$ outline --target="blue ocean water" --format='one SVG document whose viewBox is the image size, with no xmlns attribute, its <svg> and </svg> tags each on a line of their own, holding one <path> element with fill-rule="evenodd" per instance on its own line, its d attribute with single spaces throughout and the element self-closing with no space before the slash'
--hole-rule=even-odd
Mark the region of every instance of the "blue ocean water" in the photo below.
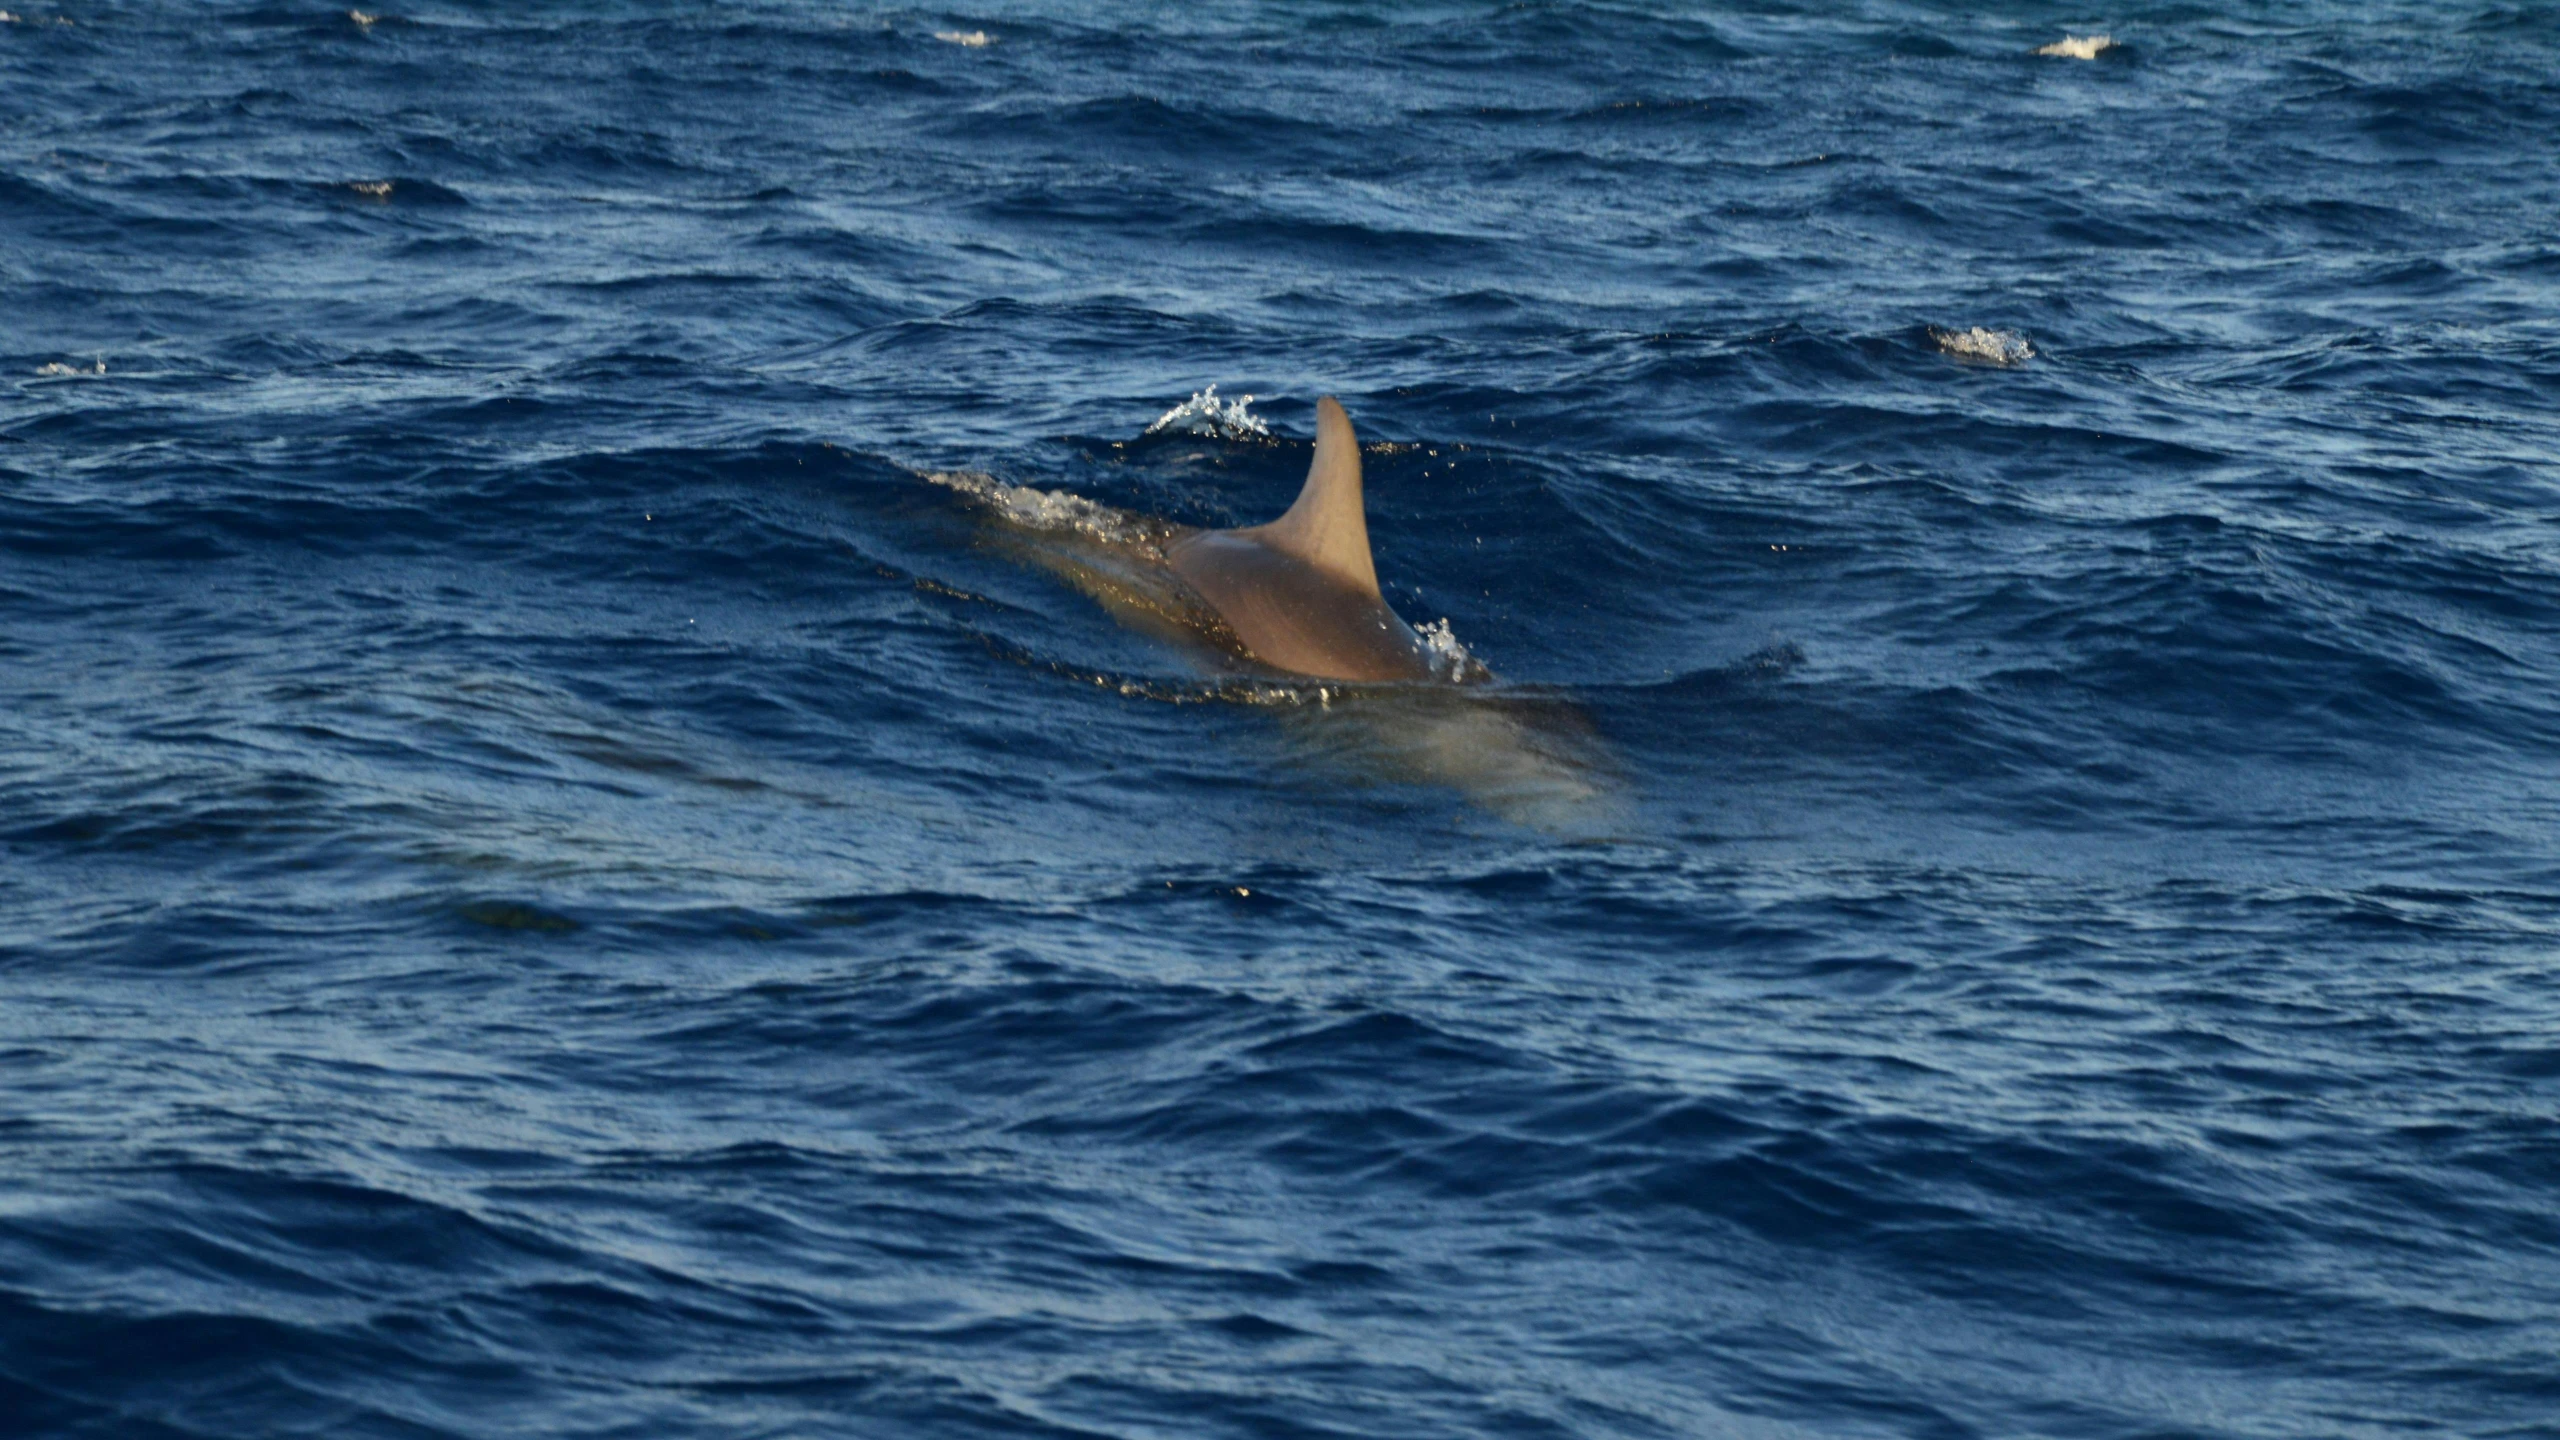
<svg viewBox="0 0 2560 1440">
<path fill-rule="evenodd" d="M 2560 1436 L 2560 13 L 2540 3 L 1700 4 L 1033 3 L 980 13 L 830 4 L 25 2 L 0 24 L 0 1432 L 84 1436 Z M 1235 525 L 1288 503 L 1325 393 L 1362 428 L 1378 567 L 1398 608 L 1448 630 L 1500 678 L 1465 691 L 1373 691 L 1218 677 L 1025 558 L 973 494 Z M 1213 384 L 1272 436 L 1149 426 Z"/>
</svg>

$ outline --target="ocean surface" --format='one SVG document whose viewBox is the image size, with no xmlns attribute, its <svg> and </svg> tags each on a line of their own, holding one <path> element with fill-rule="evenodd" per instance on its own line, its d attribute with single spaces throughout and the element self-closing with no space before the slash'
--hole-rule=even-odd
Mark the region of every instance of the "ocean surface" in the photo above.
<svg viewBox="0 0 2560 1440">
<path fill-rule="evenodd" d="M 0 1434 L 105 1437 L 2560 1437 L 2560 9 L 2529 3 L 1659 4 L 1032 3 L 973 12 L 831 4 L 14 1 L 0 25 Z M 1357 688 L 1245 673 L 1115 618 L 1044 550 L 1113 523 L 1253 524 L 1293 498 L 1323 394 L 1359 426 L 1385 593 L 1492 672 L 1487 684 Z"/>
</svg>

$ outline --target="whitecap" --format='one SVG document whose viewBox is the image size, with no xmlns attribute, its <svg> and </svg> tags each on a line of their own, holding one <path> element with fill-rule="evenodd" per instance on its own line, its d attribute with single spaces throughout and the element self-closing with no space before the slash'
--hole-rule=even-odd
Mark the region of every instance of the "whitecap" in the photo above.
<svg viewBox="0 0 2560 1440">
<path fill-rule="evenodd" d="M 1977 326 L 1961 332 L 1931 327 L 1930 333 L 1944 352 L 1959 359 L 2002 365 L 2013 365 L 2034 357 L 2036 352 L 2026 337 L 2013 331 L 1990 329 Z"/>
<path fill-rule="evenodd" d="M 352 9 L 347 14 L 347 18 L 361 29 L 368 30 L 380 19 L 380 15 Z"/>
<path fill-rule="evenodd" d="M 394 188 L 393 181 L 361 181 L 348 183 L 347 188 L 369 198 L 382 199 L 390 196 Z"/>
<path fill-rule="evenodd" d="M 1249 413 L 1248 406 L 1256 397 L 1248 394 L 1231 401 L 1220 401 L 1216 396 L 1217 386 L 1212 384 L 1186 401 L 1167 411 L 1143 432 L 1149 435 L 1168 432 L 1193 434 L 1222 439 L 1270 438 L 1270 431 L 1261 419 Z"/>
<path fill-rule="evenodd" d="M 934 39 L 969 48 L 982 48 L 992 44 L 992 38 L 984 31 L 945 31 L 935 32 Z"/>
<path fill-rule="evenodd" d="M 2062 40 L 2040 47 L 2035 51 L 2035 55 L 2094 60 L 2101 52 L 2118 46 L 2108 35 L 2076 36 L 2067 34 Z"/>
<path fill-rule="evenodd" d="M 62 362 L 49 362 L 37 368 L 34 373 L 41 377 L 61 377 L 88 374 L 102 375 L 108 372 L 102 356 L 96 360 L 92 368 L 86 369 Z"/>
</svg>

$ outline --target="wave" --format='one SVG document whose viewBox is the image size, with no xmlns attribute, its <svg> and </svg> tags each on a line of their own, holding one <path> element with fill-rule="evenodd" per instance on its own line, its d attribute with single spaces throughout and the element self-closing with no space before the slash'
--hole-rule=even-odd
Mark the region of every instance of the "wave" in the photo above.
<svg viewBox="0 0 2560 1440">
<path fill-rule="evenodd" d="M 1028 145 L 1067 145 L 1102 156 L 1215 161 L 1228 164 L 1263 156 L 1291 158 L 1301 164 L 1344 149 L 1348 139 L 1339 130 L 1290 115 L 1225 102 L 1217 105 L 1179 104 L 1146 94 L 1124 94 L 1026 110 L 1020 102 L 1004 100 L 940 117 L 934 127 L 952 141 L 1016 151 Z"/>
<path fill-rule="evenodd" d="M 321 187 L 325 190 L 343 192 L 359 200 L 397 206 L 435 208 L 456 208 L 471 204 L 463 193 L 432 181 L 407 176 L 339 182 Z"/>
</svg>

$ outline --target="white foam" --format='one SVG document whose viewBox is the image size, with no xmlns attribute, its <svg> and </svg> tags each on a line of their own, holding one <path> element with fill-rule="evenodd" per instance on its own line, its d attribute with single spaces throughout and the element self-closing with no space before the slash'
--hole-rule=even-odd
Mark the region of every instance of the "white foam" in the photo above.
<svg viewBox="0 0 2560 1440">
<path fill-rule="evenodd" d="M 393 192 L 394 186 L 391 181 L 368 181 L 364 182 L 350 182 L 347 188 L 371 198 L 386 198 Z"/>
<path fill-rule="evenodd" d="M 2034 357 L 2036 351 L 2025 337 L 2013 331 L 1989 329 L 1977 326 L 1963 331 L 1952 331 L 1932 327 L 1930 333 L 1944 352 L 1957 358 L 1999 365 L 2013 365 Z"/>
<path fill-rule="evenodd" d="M 35 372 L 38 376 L 51 377 L 108 373 L 102 357 L 95 361 L 93 368 L 87 370 L 62 362 L 49 362 L 37 368 Z"/>
<path fill-rule="evenodd" d="M 347 14 L 347 18 L 361 29 L 369 30 L 381 17 L 377 14 L 351 9 Z"/>
<path fill-rule="evenodd" d="M 2067 34 L 2062 40 L 2037 48 L 2036 55 L 2093 60 L 2103 51 L 2116 47 L 2117 43 L 2108 35 L 2076 36 Z"/>
<path fill-rule="evenodd" d="M 1225 403 L 1217 399 L 1217 385 L 1213 384 L 1166 412 L 1150 425 L 1144 433 L 1150 435 L 1163 432 L 1186 433 L 1224 439 L 1270 438 L 1270 431 L 1261 419 L 1249 413 L 1248 406 L 1256 397 L 1249 394 Z"/>
<path fill-rule="evenodd" d="M 1455 636 L 1450 621 L 1444 618 L 1415 627 L 1430 655 L 1434 672 L 1441 679 L 1452 682 L 1467 682 L 1489 677 L 1490 672 Z"/>
<path fill-rule="evenodd" d="M 984 31 L 946 31 L 934 33 L 934 39 L 969 48 L 982 48 L 992 44 L 992 38 Z"/>
</svg>

